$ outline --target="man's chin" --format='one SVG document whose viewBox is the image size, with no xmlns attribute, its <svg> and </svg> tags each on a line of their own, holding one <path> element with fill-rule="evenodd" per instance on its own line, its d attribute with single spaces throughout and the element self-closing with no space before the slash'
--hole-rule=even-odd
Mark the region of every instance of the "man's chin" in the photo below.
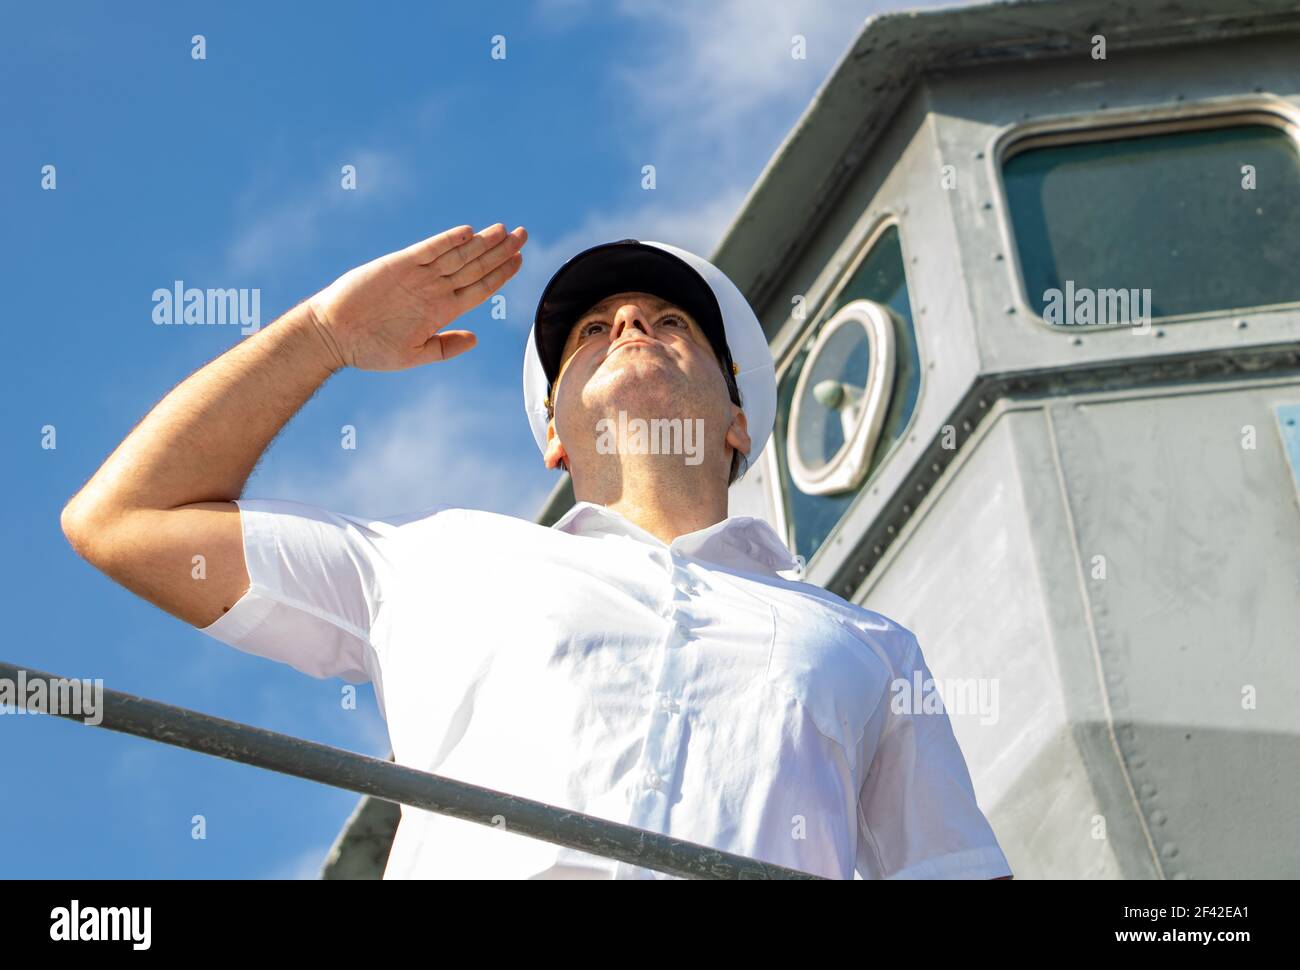
<svg viewBox="0 0 1300 970">
<path fill-rule="evenodd" d="M 685 375 L 671 366 L 644 366 L 645 360 L 636 360 L 634 366 L 622 366 L 606 375 L 594 386 L 588 384 L 588 392 L 594 391 L 593 409 L 603 413 L 616 413 L 621 410 L 642 416 L 669 416 L 683 409 L 684 403 L 696 399 L 693 389 Z M 626 363 L 633 363 L 631 355 L 625 358 Z"/>
<path fill-rule="evenodd" d="M 649 387 L 643 385 L 634 391 L 606 397 L 598 408 L 592 411 L 598 417 L 618 418 L 621 413 L 629 419 L 634 417 L 648 420 L 653 419 L 692 418 L 701 417 L 703 412 L 690 406 L 691 398 L 679 390 L 667 389 L 661 386 Z"/>
</svg>

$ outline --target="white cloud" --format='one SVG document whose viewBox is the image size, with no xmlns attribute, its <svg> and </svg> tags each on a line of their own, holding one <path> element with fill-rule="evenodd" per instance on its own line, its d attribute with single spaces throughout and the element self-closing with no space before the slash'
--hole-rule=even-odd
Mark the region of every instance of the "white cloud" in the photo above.
<svg viewBox="0 0 1300 970">
<path fill-rule="evenodd" d="M 440 503 L 534 518 L 555 479 L 542 468 L 540 456 L 532 447 L 521 453 L 505 424 L 506 417 L 523 427 L 519 389 L 484 389 L 460 380 L 453 384 L 439 383 L 387 413 L 360 413 L 354 421 L 358 443 L 354 451 L 341 449 L 328 463 L 309 465 L 300 461 L 283 470 L 274 470 L 250 489 L 250 494 L 289 498 L 342 512 L 381 517 L 420 510 Z"/>
<path fill-rule="evenodd" d="M 619 75 L 628 88 L 635 92 L 646 108 L 693 138 L 706 137 L 709 151 L 724 147 L 730 138 L 745 137 L 743 122 L 751 116 L 769 114 L 777 104 L 800 110 L 852 41 L 868 15 L 898 4 L 844 0 L 620 0 L 619 13 L 644 25 L 659 27 L 659 39 L 643 46 L 640 59 L 620 64 Z M 798 34 L 806 39 L 806 59 L 792 57 L 792 38 Z"/>
<path fill-rule="evenodd" d="M 342 154 L 339 167 L 323 173 L 300 192 L 284 198 L 262 199 L 258 190 L 250 191 L 239 208 L 257 213 L 241 223 L 241 229 L 226 250 L 227 273 L 237 276 L 267 272 L 270 268 L 307 253 L 316 241 L 327 236 L 323 228 L 337 211 L 345 211 L 358 201 L 372 202 L 397 198 L 412 183 L 406 166 L 394 153 L 374 149 L 360 149 Z M 341 185 L 343 164 L 354 165 L 356 170 L 356 189 L 346 191 Z"/>
<path fill-rule="evenodd" d="M 539 26 L 553 30 L 564 30 L 579 24 L 592 7 L 592 0 L 535 0 L 535 9 Z"/>
<path fill-rule="evenodd" d="M 534 236 L 525 253 L 525 265 L 513 287 L 516 299 L 536 301 L 548 277 L 568 258 L 590 245 L 627 237 L 665 241 L 708 257 L 739 208 L 755 178 L 870 14 L 899 4 L 854 0 L 621 0 L 615 11 L 634 25 L 636 44 L 613 50 L 612 77 L 627 93 L 627 106 L 655 132 L 653 143 L 636 149 L 648 157 L 629 160 L 637 166 L 655 164 L 659 188 L 646 192 L 646 202 L 623 211 L 593 211 L 574 229 L 546 243 Z M 566 24 L 591 5 L 579 0 L 551 0 L 541 9 Z M 791 38 L 798 33 L 806 38 L 806 61 L 791 57 Z"/>
</svg>

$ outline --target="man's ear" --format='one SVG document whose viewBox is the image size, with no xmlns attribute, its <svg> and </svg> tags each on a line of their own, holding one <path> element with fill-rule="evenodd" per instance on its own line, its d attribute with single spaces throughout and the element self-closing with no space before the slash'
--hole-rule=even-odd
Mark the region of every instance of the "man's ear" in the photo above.
<svg viewBox="0 0 1300 970">
<path fill-rule="evenodd" d="M 725 441 L 735 450 L 747 455 L 752 447 L 752 442 L 747 430 L 747 419 L 742 408 L 732 403 L 733 414 L 732 421 L 726 432 Z"/>
<path fill-rule="evenodd" d="M 544 462 L 547 468 L 556 469 L 563 460 L 567 471 L 568 458 L 567 453 L 555 430 L 554 419 L 548 421 L 547 434 L 547 444 L 544 456 Z"/>
</svg>

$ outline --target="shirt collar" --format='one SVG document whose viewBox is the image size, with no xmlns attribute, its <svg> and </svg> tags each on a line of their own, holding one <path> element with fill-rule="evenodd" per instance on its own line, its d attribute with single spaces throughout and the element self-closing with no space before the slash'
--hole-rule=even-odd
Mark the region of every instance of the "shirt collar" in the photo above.
<svg viewBox="0 0 1300 970">
<path fill-rule="evenodd" d="M 674 551 L 693 558 L 738 570 L 770 574 L 799 568 L 798 561 L 770 525 L 763 519 L 752 516 L 729 517 L 708 527 L 677 537 L 669 546 L 609 507 L 586 501 L 579 501 L 552 525 L 553 529 L 580 536 L 621 535 Z"/>
</svg>

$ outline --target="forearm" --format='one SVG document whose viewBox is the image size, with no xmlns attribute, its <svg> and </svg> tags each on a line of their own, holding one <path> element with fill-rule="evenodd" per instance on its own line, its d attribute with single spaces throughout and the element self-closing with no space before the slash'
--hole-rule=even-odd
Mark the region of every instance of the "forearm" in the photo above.
<svg viewBox="0 0 1300 970">
<path fill-rule="evenodd" d="M 191 375 L 165 396 L 121 443 L 69 505 L 69 514 L 101 521 L 140 510 L 169 510 L 195 503 L 230 501 L 238 497 L 256 462 L 280 430 L 337 368 L 305 302 Z"/>
</svg>

